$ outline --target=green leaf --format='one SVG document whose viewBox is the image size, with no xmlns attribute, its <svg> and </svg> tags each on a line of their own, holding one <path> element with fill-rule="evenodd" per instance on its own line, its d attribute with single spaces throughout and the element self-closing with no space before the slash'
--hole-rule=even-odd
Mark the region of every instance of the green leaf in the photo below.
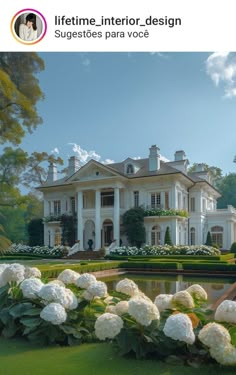
<svg viewBox="0 0 236 375">
<path fill-rule="evenodd" d="M 11 316 L 15 317 L 13 318 L 21 317 L 21 316 L 26 314 L 28 310 L 32 309 L 32 303 L 24 302 L 26 303 L 19 303 L 10 308 L 9 313 L 10 311 Z"/>
<path fill-rule="evenodd" d="M 9 323 L 9 324 L 5 326 L 2 332 L 2 335 L 6 338 L 12 338 L 16 333 L 19 328 L 20 327 L 16 324 L 15 324 L 13 320 Z"/>
<path fill-rule="evenodd" d="M 7 325 L 12 319 L 12 318 L 9 312 L 9 307 L 7 307 L 3 309 L 0 312 L 0 319 L 4 325 Z"/>
<path fill-rule="evenodd" d="M 37 318 L 32 318 L 24 317 L 20 319 L 20 324 L 21 322 L 24 326 L 29 327 L 35 327 L 39 326 L 42 321 L 39 317 Z"/>
<path fill-rule="evenodd" d="M 232 345 L 236 346 L 236 326 L 235 326 L 231 328 L 230 327 L 229 332 L 231 337 L 231 341 Z"/>
</svg>

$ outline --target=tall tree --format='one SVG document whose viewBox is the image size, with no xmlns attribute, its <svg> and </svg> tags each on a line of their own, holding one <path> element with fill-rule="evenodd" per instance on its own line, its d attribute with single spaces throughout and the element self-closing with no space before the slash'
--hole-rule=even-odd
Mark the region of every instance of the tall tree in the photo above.
<svg viewBox="0 0 236 375">
<path fill-rule="evenodd" d="M 133 208 L 125 212 L 123 216 L 123 223 L 125 232 L 127 236 L 128 240 L 131 244 L 140 248 L 141 246 L 145 241 L 145 237 L 144 216 L 144 210 L 140 207 L 136 208 Z"/>
<path fill-rule="evenodd" d="M 226 208 L 228 204 L 229 205 L 236 207 L 236 173 L 229 173 L 229 174 L 223 177 L 219 183 L 217 187 L 220 192 L 222 196 L 218 199 L 217 206 L 219 208 Z"/>
<path fill-rule="evenodd" d="M 32 132 L 38 125 L 42 123 L 42 119 L 38 114 L 36 105 L 38 101 L 43 99 L 44 96 L 40 88 L 37 76 L 44 68 L 44 61 L 35 53 L 30 53 L 20 52 L 14 53 L 9 52 L 5 53 L 0 53 L 0 139 L 0 143 L 10 142 L 15 145 L 19 145 L 26 132 Z"/>
</svg>

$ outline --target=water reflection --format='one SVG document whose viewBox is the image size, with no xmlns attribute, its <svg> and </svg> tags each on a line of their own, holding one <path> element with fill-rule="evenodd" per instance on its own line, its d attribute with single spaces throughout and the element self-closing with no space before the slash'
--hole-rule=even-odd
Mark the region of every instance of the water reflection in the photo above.
<svg viewBox="0 0 236 375">
<path fill-rule="evenodd" d="M 108 286 L 108 290 L 114 289 L 118 281 L 126 277 L 135 281 L 138 285 L 140 290 L 146 294 L 150 298 L 154 300 L 157 295 L 162 293 L 167 294 L 173 294 L 181 290 L 184 290 L 193 284 L 199 284 L 207 291 L 209 304 L 216 302 L 227 290 L 230 286 L 230 285 L 236 281 L 233 279 L 200 278 L 194 277 L 186 277 L 182 275 L 174 276 L 161 277 L 155 276 L 150 276 L 134 275 L 131 274 L 127 275 L 122 275 L 114 277 L 102 278 L 102 280 L 106 282 Z"/>
</svg>

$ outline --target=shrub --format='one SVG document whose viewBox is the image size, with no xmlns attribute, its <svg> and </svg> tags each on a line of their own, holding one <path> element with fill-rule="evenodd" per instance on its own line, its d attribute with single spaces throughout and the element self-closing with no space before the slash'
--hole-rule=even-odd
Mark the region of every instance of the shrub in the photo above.
<svg viewBox="0 0 236 375">
<path fill-rule="evenodd" d="M 236 253 L 236 242 L 233 242 L 231 246 L 230 251 L 232 253 Z"/>
</svg>

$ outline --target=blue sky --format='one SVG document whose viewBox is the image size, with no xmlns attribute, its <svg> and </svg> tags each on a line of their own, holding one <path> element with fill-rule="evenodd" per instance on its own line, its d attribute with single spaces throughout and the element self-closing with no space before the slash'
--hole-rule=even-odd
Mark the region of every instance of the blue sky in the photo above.
<svg viewBox="0 0 236 375">
<path fill-rule="evenodd" d="M 159 146 L 162 155 L 173 161 L 175 150 L 184 150 L 190 162 L 204 162 L 221 168 L 224 173 L 235 172 L 236 166 L 232 161 L 236 152 L 235 140 L 236 104 L 236 55 L 221 53 L 74 53 L 39 53 L 45 62 L 45 70 L 38 76 L 41 87 L 45 94 L 45 100 L 37 105 L 44 122 L 33 134 L 26 136 L 22 145 L 27 151 L 53 151 L 65 160 L 65 166 L 70 155 L 79 155 L 83 163 L 92 157 L 102 162 L 109 160 L 117 162 L 129 157 L 148 157 L 149 147 L 153 144 Z"/>
</svg>

